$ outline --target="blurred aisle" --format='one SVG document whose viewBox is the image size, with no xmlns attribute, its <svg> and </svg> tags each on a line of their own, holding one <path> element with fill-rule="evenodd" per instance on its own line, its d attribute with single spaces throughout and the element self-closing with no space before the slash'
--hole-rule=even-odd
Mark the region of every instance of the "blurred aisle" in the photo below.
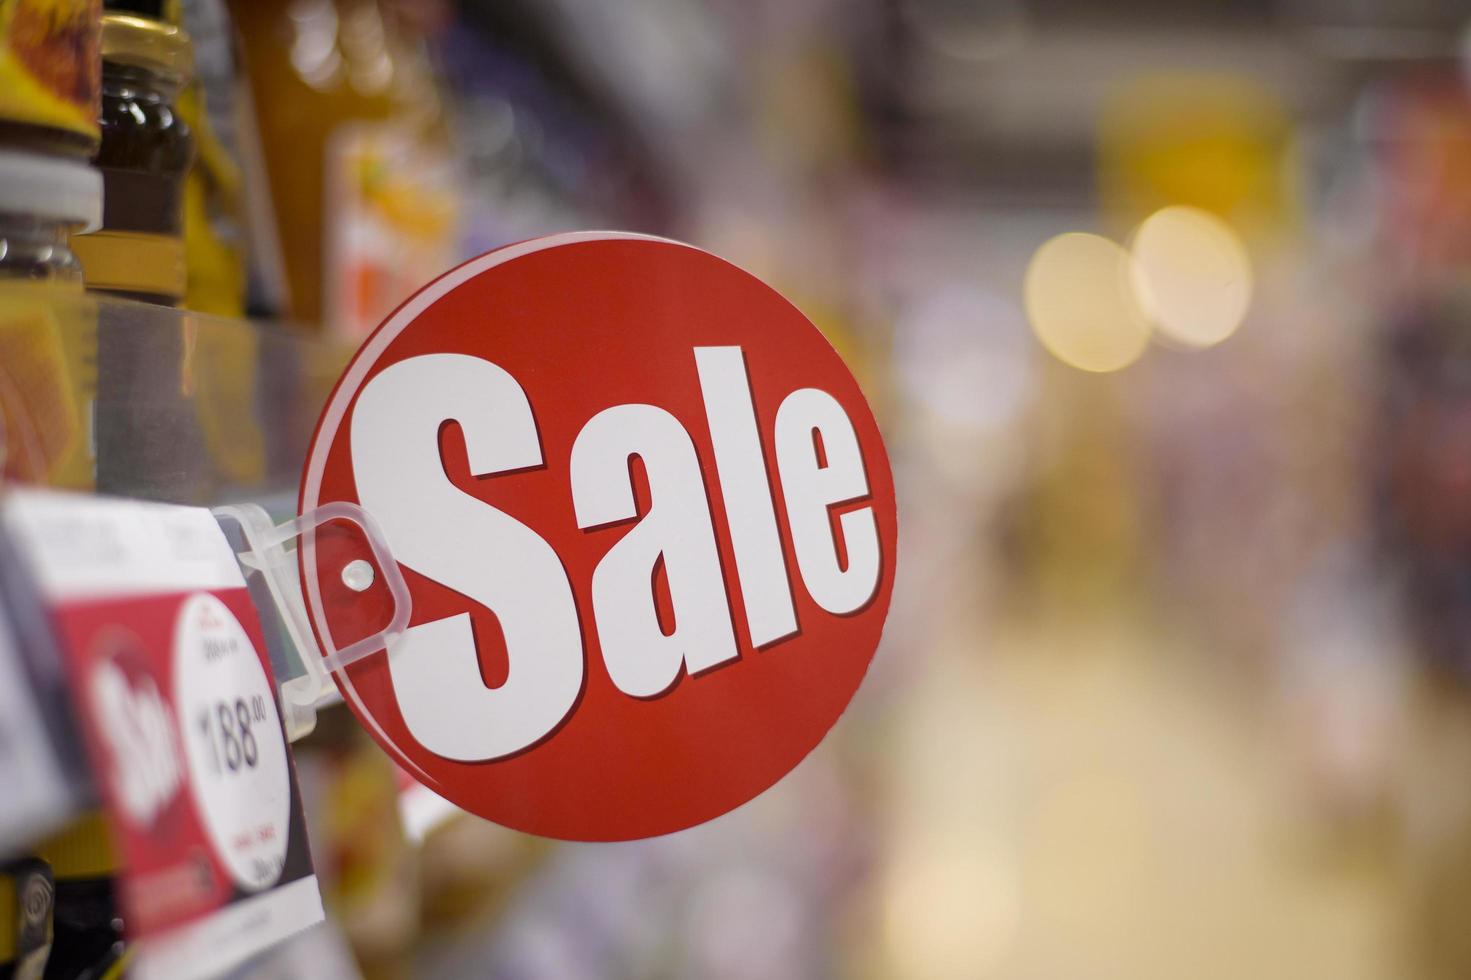
<svg viewBox="0 0 1471 980">
<path fill-rule="evenodd" d="M 948 629 L 924 675 L 907 694 L 891 794 L 898 847 L 890 867 L 885 926 L 890 959 L 871 976 L 1044 978 L 1297 977 L 1388 978 L 1406 976 L 1397 872 L 1379 839 L 1334 844 L 1315 840 L 1273 723 L 1153 616 L 1055 608 L 1016 615 L 997 630 L 961 620 Z"/>
</svg>

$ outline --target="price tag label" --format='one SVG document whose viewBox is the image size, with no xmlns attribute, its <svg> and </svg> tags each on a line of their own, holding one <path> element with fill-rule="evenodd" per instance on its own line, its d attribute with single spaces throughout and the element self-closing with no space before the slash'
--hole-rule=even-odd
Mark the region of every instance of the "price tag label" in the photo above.
<svg viewBox="0 0 1471 980">
<path fill-rule="evenodd" d="M 202 977 L 216 974 L 323 918 L 306 842 L 300 802 L 258 621 L 233 553 L 208 510 L 18 489 L 3 499 L 3 523 L 20 547 L 56 624 L 78 718 L 123 866 L 120 889 L 128 931 L 141 948 L 136 972 L 145 977 Z"/>
<path fill-rule="evenodd" d="M 192 794 L 214 848 L 235 885 L 251 893 L 269 886 L 279 878 L 286 859 L 291 799 L 286 744 L 269 677 L 246 630 L 226 606 L 210 593 L 191 596 L 180 610 L 175 635 L 175 701 L 187 722 L 185 743 Z"/>
</svg>

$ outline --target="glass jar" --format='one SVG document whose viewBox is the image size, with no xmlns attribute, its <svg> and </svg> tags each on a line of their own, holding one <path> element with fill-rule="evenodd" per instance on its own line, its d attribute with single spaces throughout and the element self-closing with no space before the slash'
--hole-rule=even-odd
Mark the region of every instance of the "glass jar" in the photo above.
<svg viewBox="0 0 1471 980">
<path fill-rule="evenodd" d="M 81 283 L 82 278 L 81 264 L 69 246 L 69 235 L 77 229 L 75 225 L 40 219 L 27 214 L 0 214 L 0 277 L 33 281 Z"/>
<path fill-rule="evenodd" d="M 154 18 L 108 12 L 102 20 L 101 144 L 94 161 L 105 182 L 105 204 L 101 231 L 74 240 L 89 288 L 166 305 L 177 305 L 185 290 L 183 231 L 184 181 L 193 156 L 193 137 L 183 117 L 175 111 L 175 103 L 192 67 L 192 45 L 181 28 Z"/>
<path fill-rule="evenodd" d="M 27 214 L 0 214 L 0 278 L 35 281 L 82 283 L 82 266 L 69 246 L 69 236 L 79 228 L 74 224 L 40 219 Z"/>
<path fill-rule="evenodd" d="M 101 179 L 95 171 L 83 164 L 36 153 L 0 149 L 0 280 L 81 284 L 81 265 L 69 242 L 71 235 L 97 225 L 101 215 Z"/>
</svg>

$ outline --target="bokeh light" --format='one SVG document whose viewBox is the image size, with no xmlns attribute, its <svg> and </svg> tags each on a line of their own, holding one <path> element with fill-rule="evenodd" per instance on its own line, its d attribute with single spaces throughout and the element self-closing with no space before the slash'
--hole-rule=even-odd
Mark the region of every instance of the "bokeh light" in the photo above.
<svg viewBox="0 0 1471 980">
<path fill-rule="evenodd" d="M 1141 306 L 1154 326 L 1169 338 L 1192 347 L 1209 347 L 1226 339 L 1239 327 L 1251 303 L 1252 273 L 1249 256 L 1238 235 L 1225 221 L 1201 209 L 1175 205 L 1155 212 L 1138 227 L 1132 245 L 1132 276 Z"/>
<path fill-rule="evenodd" d="M 892 974 L 905 980 L 957 980 L 990 974 L 1003 963 L 1017 937 L 1019 902 L 1012 879 L 1006 872 L 1006 851 L 995 852 L 975 833 L 918 841 L 895 860 L 887 898 L 885 935 Z"/>
<path fill-rule="evenodd" d="M 1090 372 L 1111 372 L 1128 366 L 1144 352 L 1151 330 L 1132 288 L 1129 253 L 1109 239 L 1093 234 L 1070 232 L 1049 239 L 1033 254 L 1024 279 L 1024 300 L 1028 319 L 1039 340 L 1052 354 L 1071 366 Z"/>
</svg>

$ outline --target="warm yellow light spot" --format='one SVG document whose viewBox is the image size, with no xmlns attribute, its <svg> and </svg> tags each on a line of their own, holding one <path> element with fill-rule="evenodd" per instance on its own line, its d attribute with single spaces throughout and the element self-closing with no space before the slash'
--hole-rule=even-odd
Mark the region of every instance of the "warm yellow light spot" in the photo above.
<svg viewBox="0 0 1471 980">
<path fill-rule="evenodd" d="M 1149 340 L 1150 328 L 1135 296 L 1129 271 L 1130 255 L 1114 242 L 1097 235 L 1068 232 L 1048 240 L 1033 254 L 1024 279 L 1024 302 L 1029 321 L 1039 340 L 1052 354 L 1071 366 L 1094 372 L 1112 372 L 1130 364 L 1141 355 Z"/>
<path fill-rule="evenodd" d="M 889 962 L 883 974 L 903 980 L 967 980 L 996 974 L 1017 938 L 1020 914 L 1019 899 L 1002 855 L 989 852 L 981 841 L 945 835 L 903 848 L 891 872 L 886 896 L 885 937 Z"/>
<path fill-rule="evenodd" d="M 1252 291 L 1252 275 L 1249 257 L 1239 237 L 1225 221 L 1203 210 L 1178 205 L 1159 210 L 1144 221 L 1136 231 L 1132 247 L 1135 288 L 1146 315 L 1164 335 L 1195 348 L 1218 344 L 1237 330 L 1249 307 Z"/>
</svg>

